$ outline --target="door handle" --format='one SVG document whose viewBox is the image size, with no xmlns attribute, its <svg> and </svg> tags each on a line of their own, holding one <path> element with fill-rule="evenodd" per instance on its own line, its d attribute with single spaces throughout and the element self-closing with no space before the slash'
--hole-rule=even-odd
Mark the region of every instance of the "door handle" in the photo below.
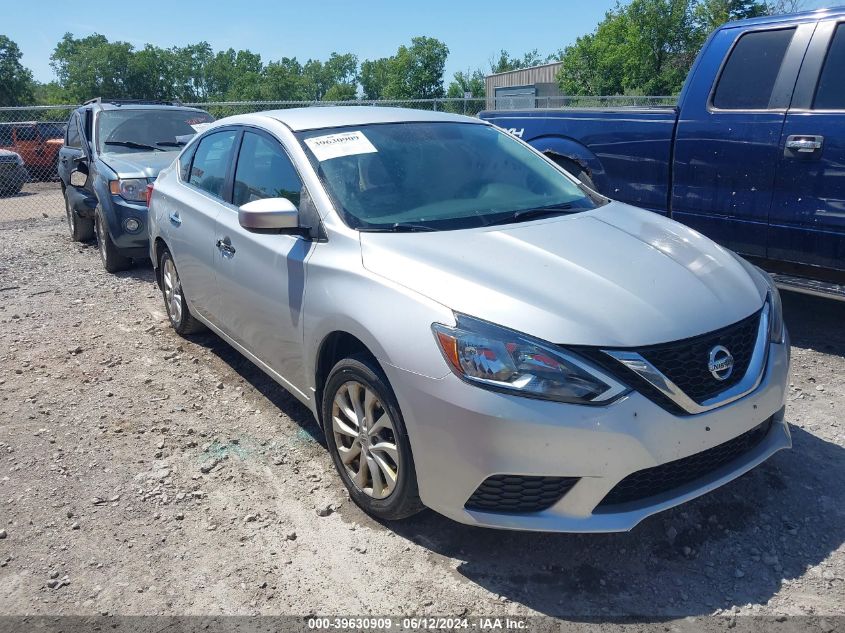
<svg viewBox="0 0 845 633">
<path fill-rule="evenodd" d="M 180 226 L 182 222 L 182 221 L 179 215 L 175 212 L 171 212 L 169 215 L 169 219 L 172 224 L 176 226 Z"/>
<path fill-rule="evenodd" d="M 817 152 L 822 149 L 823 145 L 824 137 L 819 135 L 793 135 L 786 138 L 785 149 L 801 154 L 809 154 Z"/>
<path fill-rule="evenodd" d="M 216 243 L 217 248 L 219 249 L 224 256 L 232 256 L 235 254 L 236 250 L 232 245 L 228 237 L 223 239 L 218 239 Z"/>
</svg>

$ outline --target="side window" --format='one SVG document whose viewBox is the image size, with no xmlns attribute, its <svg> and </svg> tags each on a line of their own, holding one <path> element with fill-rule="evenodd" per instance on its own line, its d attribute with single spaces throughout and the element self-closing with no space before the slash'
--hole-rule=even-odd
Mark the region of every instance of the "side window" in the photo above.
<svg viewBox="0 0 845 633">
<path fill-rule="evenodd" d="M 813 109 L 832 109 L 841 110 L 845 109 L 845 24 L 840 24 L 837 28 L 828 51 L 818 84 L 813 104 Z"/>
<path fill-rule="evenodd" d="M 189 149 L 182 154 L 178 160 L 179 162 L 179 173 L 180 179 L 184 182 L 188 182 L 190 173 L 191 163 L 197 149 L 198 143 L 194 143 Z"/>
<path fill-rule="evenodd" d="M 81 148 L 81 140 L 79 132 L 79 116 L 76 112 L 71 118 L 68 125 L 66 133 L 65 144 L 68 147 L 77 148 Z"/>
<path fill-rule="evenodd" d="M 0 124 L 0 147 L 9 147 L 13 145 L 12 130 L 11 126 L 7 125 Z"/>
<path fill-rule="evenodd" d="M 222 198 L 227 171 L 230 163 L 234 142 L 238 132 L 234 130 L 229 130 L 207 135 L 199 141 L 191 167 L 188 182 L 193 185 L 217 197 Z"/>
<path fill-rule="evenodd" d="M 302 183 L 292 163 L 279 143 L 257 134 L 245 132 L 236 169 L 233 202 L 237 207 L 252 201 L 267 198 L 287 198 L 298 207 L 302 188 Z"/>
<path fill-rule="evenodd" d="M 15 126 L 15 137 L 18 142 L 25 141 L 35 141 L 39 140 L 37 128 L 33 125 Z"/>
<path fill-rule="evenodd" d="M 713 106 L 722 109 L 767 109 L 780 68 L 795 29 L 793 28 L 746 33 L 739 39 L 721 73 L 713 99 Z"/>
</svg>

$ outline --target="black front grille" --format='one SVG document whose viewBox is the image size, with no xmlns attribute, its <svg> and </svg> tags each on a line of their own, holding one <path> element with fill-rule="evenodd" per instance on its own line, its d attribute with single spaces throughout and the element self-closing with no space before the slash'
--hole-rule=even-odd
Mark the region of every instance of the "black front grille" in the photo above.
<svg viewBox="0 0 845 633">
<path fill-rule="evenodd" d="M 615 486 L 598 505 L 597 510 L 610 506 L 642 500 L 675 489 L 707 475 L 732 462 L 758 445 L 768 433 L 771 426 L 771 419 L 731 440 L 699 453 L 654 467 L 632 473 Z"/>
<path fill-rule="evenodd" d="M 706 400 L 732 387 L 743 378 L 748 368 L 756 341 L 760 315 L 760 311 L 735 324 L 707 334 L 673 343 L 641 348 L 636 350 L 692 399 L 700 404 Z M 708 367 L 710 351 L 718 345 L 724 346 L 731 354 L 734 360 L 733 371 L 725 381 L 718 380 L 713 376 Z"/>
<path fill-rule="evenodd" d="M 542 511 L 552 506 L 572 488 L 579 478 L 506 475 L 495 475 L 488 478 L 482 483 L 465 504 L 466 509 L 502 513 L 526 513 Z"/>
</svg>

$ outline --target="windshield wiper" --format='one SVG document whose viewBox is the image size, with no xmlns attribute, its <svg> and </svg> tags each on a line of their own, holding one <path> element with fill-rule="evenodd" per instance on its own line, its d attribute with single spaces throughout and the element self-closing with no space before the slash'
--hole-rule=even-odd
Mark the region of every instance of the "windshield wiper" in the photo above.
<svg viewBox="0 0 845 633">
<path fill-rule="evenodd" d="M 183 141 L 157 141 L 155 144 L 158 146 L 177 147 L 181 147 L 187 144 Z"/>
<path fill-rule="evenodd" d="M 369 232 L 393 232 L 397 233 L 402 232 L 430 232 L 440 230 L 433 227 L 425 225 L 408 223 L 395 223 L 387 226 L 371 227 L 363 227 L 359 228 L 360 231 Z"/>
<path fill-rule="evenodd" d="M 165 151 L 155 146 L 135 142 L 133 141 L 104 141 L 104 145 L 111 145 L 122 146 L 131 148 L 136 149 L 142 149 L 156 151 Z"/>
<path fill-rule="evenodd" d="M 499 225 L 551 216 L 572 213 L 574 213 L 578 210 L 573 210 L 573 205 L 568 203 L 516 210 L 511 214 L 503 218 L 493 221 L 487 225 Z"/>
</svg>

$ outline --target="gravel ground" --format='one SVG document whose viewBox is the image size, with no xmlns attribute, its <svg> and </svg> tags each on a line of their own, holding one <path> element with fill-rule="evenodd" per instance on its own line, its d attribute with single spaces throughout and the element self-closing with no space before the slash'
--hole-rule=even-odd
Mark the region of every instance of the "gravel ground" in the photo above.
<svg viewBox="0 0 845 633">
<path fill-rule="evenodd" d="M 213 334 L 182 340 L 168 326 L 150 268 L 141 266 L 115 277 L 104 272 L 94 247 L 71 244 L 61 212 L 51 212 L 15 222 L 0 214 L 0 237 L 5 243 L 0 270 L 0 614 L 328 614 L 555 615 L 577 620 L 636 614 L 663 630 L 662 619 L 713 614 L 810 615 L 817 631 L 840 628 L 845 614 L 845 432 L 845 304 L 785 294 L 786 319 L 793 338 L 793 375 L 788 412 L 795 447 L 719 491 L 646 520 L 628 534 L 556 535 L 506 532 L 465 527 L 431 512 L 397 524 L 379 524 L 360 512 L 348 499 L 308 411 Z"/>
</svg>

